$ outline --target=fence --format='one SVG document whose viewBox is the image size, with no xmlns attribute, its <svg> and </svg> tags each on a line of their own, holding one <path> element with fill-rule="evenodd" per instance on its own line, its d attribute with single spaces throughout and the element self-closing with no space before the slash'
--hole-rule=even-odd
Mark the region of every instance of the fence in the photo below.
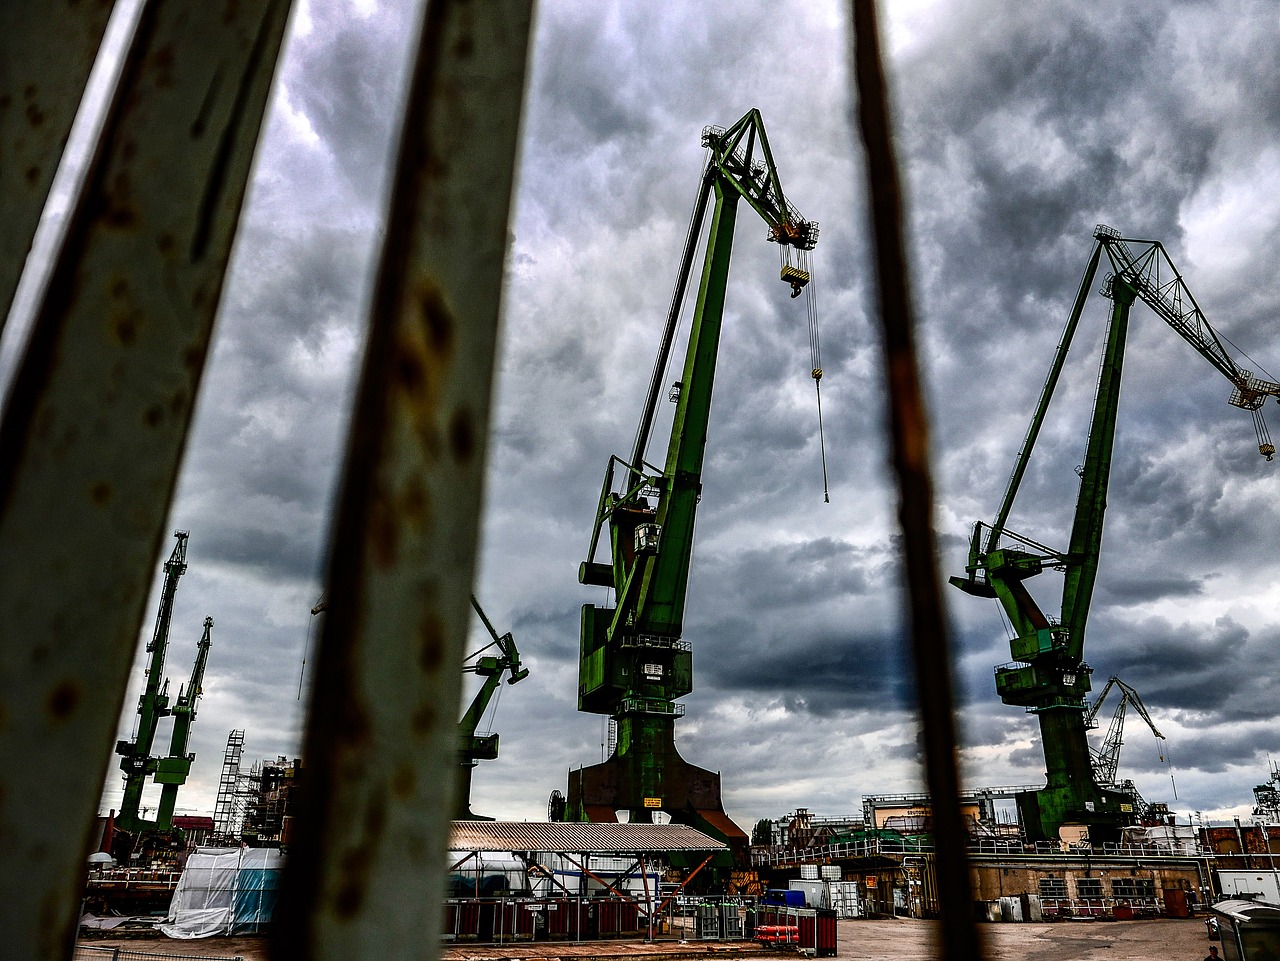
<svg viewBox="0 0 1280 961">
<path fill-rule="evenodd" d="M 72 961 L 191 961 L 198 958 L 198 961 L 244 961 L 238 956 L 184 955 L 133 950 L 126 948 L 76 944 Z"/>
<path fill-rule="evenodd" d="M 539 941 L 586 942 L 642 938 L 654 941 L 738 941 L 750 937 L 748 919 L 756 909 L 752 904 L 739 899 L 707 900 L 692 898 L 669 898 L 653 916 L 651 925 L 642 903 L 620 898 L 557 897 L 553 898 L 448 899 L 444 905 L 443 941 L 500 944 Z"/>
</svg>

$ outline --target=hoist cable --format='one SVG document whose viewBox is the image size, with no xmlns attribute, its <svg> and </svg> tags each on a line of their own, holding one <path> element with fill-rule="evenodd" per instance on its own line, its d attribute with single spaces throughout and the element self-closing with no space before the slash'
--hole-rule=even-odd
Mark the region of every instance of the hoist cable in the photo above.
<svg viewBox="0 0 1280 961">
<path fill-rule="evenodd" d="M 806 304 L 811 354 L 811 375 L 814 381 L 818 416 L 820 452 L 823 480 L 824 503 L 830 503 L 828 473 L 825 452 L 825 440 L 821 400 L 820 385 L 823 374 L 822 365 L 818 314 L 816 302 L 816 286 L 810 271 L 810 280 L 806 288 Z M 807 251 L 800 251 L 799 258 L 801 269 L 809 271 Z"/>
</svg>

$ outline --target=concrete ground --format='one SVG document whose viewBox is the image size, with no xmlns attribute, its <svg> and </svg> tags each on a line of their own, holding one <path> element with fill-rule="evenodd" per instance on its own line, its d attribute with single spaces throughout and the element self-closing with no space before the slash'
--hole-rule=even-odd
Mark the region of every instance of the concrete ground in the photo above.
<svg viewBox="0 0 1280 961">
<path fill-rule="evenodd" d="M 1203 920 L 1155 920 L 988 924 L 980 926 L 988 961 L 1200 961 L 1208 952 Z M 681 958 L 786 957 L 791 955 L 762 951 L 756 945 L 613 942 L 578 943 L 556 942 L 500 946 L 448 946 L 442 950 L 442 961 L 547 961 L 558 959 L 621 961 L 676 961 Z M 899 919 L 840 921 L 838 931 L 838 958 L 865 961 L 922 961 L 939 957 L 935 922 Z M 265 938 L 214 938 L 197 941 L 109 936 L 83 939 L 82 945 L 199 958 L 241 958 L 245 961 L 270 961 Z"/>
</svg>

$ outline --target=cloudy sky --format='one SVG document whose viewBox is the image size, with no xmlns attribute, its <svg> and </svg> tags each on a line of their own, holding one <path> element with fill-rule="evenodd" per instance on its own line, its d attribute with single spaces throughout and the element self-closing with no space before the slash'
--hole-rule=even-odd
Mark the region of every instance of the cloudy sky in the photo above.
<svg viewBox="0 0 1280 961">
<path fill-rule="evenodd" d="M 920 790 L 921 767 L 902 627 L 897 538 L 888 478 L 860 155 L 852 126 L 845 11 L 836 2 L 651 5 L 544 0 L 537 13 L 510 258 L 477 594 L 496 626 L 514 632 L 531 676 L 503 693 L 494 718 L 503 754 L 477 769 L 472 808 L 499 817 L 539 819 L 571 767 L 601 760 L 602 719 L 575 712 L 579 605 L 608 603 L 604 590 L 576 584 L 606 459 L 629 452 L 703 163 L 699 131 L 761 108 L 788 198 L 823 230 L 814 258 L 825 372 L 823 400 L 832 503 L 824 504 L 803 301 L 789 301 L 761 221 L 740 209 L 684 636 L 695 645 L 695 686 L 677 740 L 688 760 L 723 773 L 727 811 L 743 826 L 802 807 L 830 816 L 859 810 L 861 795 Z M 1263 364 L 1280 365 L 1280 285 L 1271 256 L 1280 232 L 1280 24 L 1270 3 L 1241 0 L 1090 5 L 1002 0 L 885 3 L 899 142 L 909 193 L 914 278 L 932 409 L 944 574 L 962 574 L 971 523 L 992 518 L 1089 252 L 1095 223 L 1164 242 L 1214 326 Z M 211 814 L 227 731 L 246 730 L 246 759 L 298 753 L 320 585 L 404 72 L 407 5 L 366 0 L 298 0 L 169 527 L 190 529 L 189 569 L 178 590 L 168 671 L 176 681 L 188 674 L 205 614 L 215 617 L 214 642 L 192 746 L 198 758 L 179 810 Z M 1112 673 L 1136 687 L 1167 739 L 1163 764 L 1153 737 L 1131 713 L 1121 772 L 1182 815 L 1245 816 L 1275 751 L 1280 632 L 1278 465 L 1257 457 L 1248 415 L 1227 406 L 1228 383 L 1141 305 L 1134 312 L 1104 554 L 1086 651 L 1098 690 Z M 1044 768 L 1033 719 L 996 698 L 991 668 L 1010 659 L 997 605 L 949 591 L 967 784 L 979 786 L 1040 783 Z M 1011 526 L 1045 543 L 1066 547 L 1107 301 L 1092 299 Z M 1058 587 L 1048 575 L 1031 584 L 1046 610 L 1059 610 Z M 127 737 L 142 676 L 140 659 L 120 729 Z M 101 805 L 119 805 L 119 778 L 111 777 Z"/>
</svg>

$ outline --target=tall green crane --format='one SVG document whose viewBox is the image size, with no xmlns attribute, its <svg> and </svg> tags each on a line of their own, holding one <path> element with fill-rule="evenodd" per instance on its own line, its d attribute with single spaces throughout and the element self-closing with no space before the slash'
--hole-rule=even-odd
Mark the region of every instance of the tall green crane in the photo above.
<svg viewBox="0 0 1280 961">
<path fill-rule="evenodd" d="M 484 681 L 458 724 L 458 760 L 460 769 L 454 818 L 458 820 L 493 820 L 472 812 L 470 808 L 470 793 L 473 772 L 479 760 L 496 760 L 499 749 L 498 733 L 476 734 L 482 718 L 499 686 L 504 674 L 508 674 L 507 683 L 513 685 L 528 677 L 529 671 L 522 667 L 519 653 L 512 635 L 509 631 L 500 637 L 473 594 L 471 598 L 472 605 L 492 639 L 491 643 L 468 655 L 462 670 L 483 677 Z M 497 648 L 497 655 L 480 656 L 492 648 Z"/>
<path fill-rule="evenodd" d="M 677 700 L 692 691 L 692 650 L 681 634 L 718 348 L 738 202 L 744 198 L 768 225 L 768 240 L 780 245 L 782 278 L 797 296 L 810 279 L 808 256 L 818 239 L 817 223 L 805 220 L 785 198 L 759 111 L 754 108 L 730 128 L 706 127 L 701 138 L 709 153 L 686 241 L 675 290 L 630 461 L 613 456 L 607 466 L 586 561 L 579 568 L 580 583 L 614 589 L 614 607 L 582 607 L 578 710 L 610 716 L 616 724 L 616 746 L 605 762 L 571 771 L 565 817 L 569 820 L 614 821 L 623 809 L 633 822 L 650 822 L 657 810 L 745 848 L 747 837 L 723 812 L 719 775 L 687 763 L 673 744 L 675 720 L 685 709 Z M 704 261 L 681 377 L 669 395 L 676 405 L 663 469 L 647 464 L 645 455 L 692 264 L 709 206 L 711 210 Z M 601 531 L 607 525 L 611 560 L 606 564 L 595 561 Z"/>
<path fill-rule="evenodd" d="M 1267 397 L 1280 398 L 1280 384 L 1262 379 L 1241 367 L 1227 352 L 1160 242 L 1122 238 L 1118 231 L 1100 224 L 1094 231 L 1095 245 L 994 523 L 975 525 L 965 577 L 950 578 L 953 584 L 971 595 L 998 599 L 1013 628 L 1012 661 L 995 669 L 996 688 L 1004 703 L 1023 707 L 1038 717 L 1046 765 L 1046 788 L 1018 795 L 1019 812 L 1030 840 L 1057 840 L 1065 824 L 1086 827 L 1093 843 L 1112 841 L 1135 816 L 1131 796 L 1097 783 L 1086 735 L 1085 696 L 1089 691 L 1091 669 L 1083 658 L 1086 623 L 1098 569 L 1129 316 L 1132 304 L 1139 298 L 1227 378 L 1233 387 L 1229 403 L 1252 413 L 1260 453 L 1269 460 L 1276 453 L 1260 411 Z M 1060 552 L 1008 529 L 1006 525 L 1103 254 L 1113 268 L 1100 292 L 1112 302 L 1091 422 L 1068 550 Z M 1023 582 L 1047 569 L 1063 572 L 1061 616 L 1046 616 Z"/>
<path fill-rule="evenodd" d="M 147 684 L 139 700 L 134 734 L 130 740 L 120 740 L 116 746 L 125 783 L 121 809 L 115 824 L 122 830 L 133 833 L 146 829 L 166 830 L 172 825 L 142 820 L 140 812 L 141 799 L 147 776 L 156 772 L 158 759 L 151 756 L 159 720 L 170 713 L 166 682 L 163 678 L 174 601 L 180 577 L 187 571 L 186 555 L 189 531 L 174 531 L 176 543 L 168 560 L 164 565 L 164 578 L 159 606 L 152 638 L 145 649 L 149 656 L 146 672 Z"/>
</svg>

